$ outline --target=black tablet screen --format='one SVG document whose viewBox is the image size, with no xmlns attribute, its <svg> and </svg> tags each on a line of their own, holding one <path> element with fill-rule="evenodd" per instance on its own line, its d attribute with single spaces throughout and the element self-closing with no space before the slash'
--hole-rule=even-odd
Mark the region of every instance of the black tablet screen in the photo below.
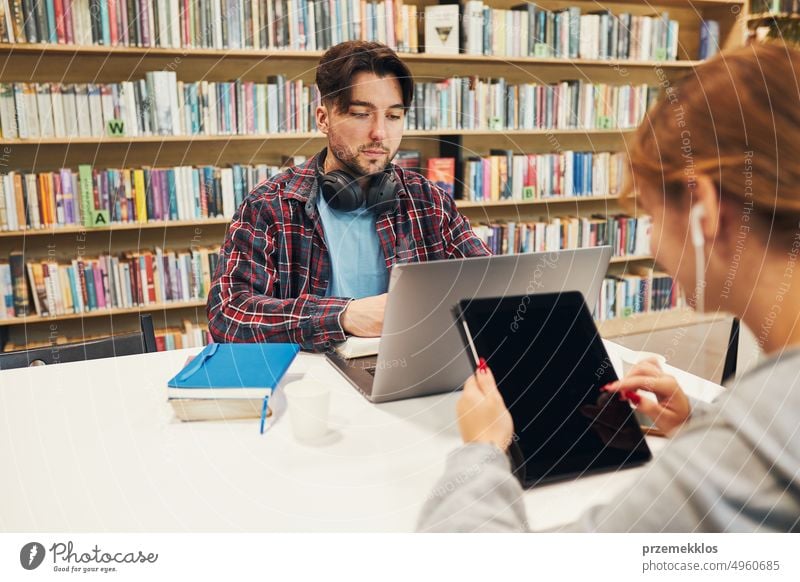
<svg viewBox="0 0 800 582">
<path fill-rule="evenodd" d="M 524 472 L 517 473 L 526 485 L 642 463 L 650 458 L 650 452 L 628 403 L 599 389 L 617 377 L 580 292 L 562 293 L 461 301 L 460 308 L 478 355 L 487 360 L 513 418 L 516 432 L 515 453 L 524 459 Z"/>
</svg>

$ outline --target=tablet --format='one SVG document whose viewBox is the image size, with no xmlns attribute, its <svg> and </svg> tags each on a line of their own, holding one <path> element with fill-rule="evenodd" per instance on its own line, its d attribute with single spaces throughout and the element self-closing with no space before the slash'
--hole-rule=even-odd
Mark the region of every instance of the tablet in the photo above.
<svg viewBox="0 0 800 582">
<path fill-rule="evenodd" d="M 479 355 L 487 360 L 514 421 L 515 437 L 510 450 L 514 472 L 524 486 L 531 487 L 543 483 L 642 464 L 652 457 L 631 407 L 616 394 L 601 391 L 602 386 L 618 379 L 581 292 L 564 292 L 497 298 L 462 300 L 454 309 L 460 331 L 476 366 Z"/>
</svg>

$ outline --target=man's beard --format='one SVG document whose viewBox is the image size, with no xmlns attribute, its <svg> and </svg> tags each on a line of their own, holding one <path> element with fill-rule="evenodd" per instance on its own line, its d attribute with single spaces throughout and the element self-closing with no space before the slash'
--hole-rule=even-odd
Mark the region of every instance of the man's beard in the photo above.
<svg viewBox="0 0 800 582">
<path fill-rule="evenodd" d="M 342 165 L 346 167 L 355 178 L 358 178 L 378 173 L 388 167 L 395 154 L 380 144 L 368 144 L 364 146 L 360 146 L 354 153 L 347 148 L 340 147 L 334 144 L 335 136 L 331 136 L 328 150 Z M 362 163 L 359 159 L 359 154 L 364 150 L 380 150 L 386 152 L 385 162 L 378 166 L 376 165 L 369 166 Z"/>
</svg>

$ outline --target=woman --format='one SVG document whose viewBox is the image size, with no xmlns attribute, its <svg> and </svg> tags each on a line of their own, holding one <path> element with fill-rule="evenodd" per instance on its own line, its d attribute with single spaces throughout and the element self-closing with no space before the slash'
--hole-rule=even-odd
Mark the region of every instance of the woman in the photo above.
<svg viewBox="0 0 800 582">
<path fill-rule="evenodd" d="M 779 45 L 757 45 L 722 54 L 674 86 L 665 85 L 665 96 L 654 106 L 630 143 L 631 174 L 627 191 L 636 189 L 638 205 L 653 218 L 652 249 L 658 263 L 686 288 L 698 290 L 688 300 L 696 310 L 732 312 L 752 330 L 769 360 L 729 383 L 727 392 L 714 406 L 690 414 L 687 399 L 672 377 L 665 376 L 654 362 L 643 363 L 608 389 L 631 395 L 630 402 L 655 419 L 659 427 L 674 434 L 670 442 L 648 467 L 634 487 L 608 506 L 591 509 L 565 531 L 658 531 L 703 532 L 800 531 L 800 218 L 800 53 Z M 505 450 L 513 435 L 512 421 L 489 369 L 484 364 L 466 383 L 457 409 L 464 446 L 449 456 L 446 472 L 423 510 L 419 528 L 426 531 L 519 531 L 527 529 L 522 490 L 510 473 Z M 637 389 L 655 392 L 658 402 L 638 397 Z"/>
</svg>

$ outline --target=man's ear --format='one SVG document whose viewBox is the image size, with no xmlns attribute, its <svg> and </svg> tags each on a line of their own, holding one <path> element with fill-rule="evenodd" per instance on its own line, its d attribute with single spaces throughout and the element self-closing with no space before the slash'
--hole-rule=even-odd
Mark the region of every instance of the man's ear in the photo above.
<svg viewBox="0 0 800 582">
<path fill-rule="evenodd" d="M 329 126 L 329 116 L 327 106 L 321 104 L 317 106 L 315 113 L 316 123 L 318 128 L 320 132 L 326 135 L 328 134 Z"/>
</svg>

